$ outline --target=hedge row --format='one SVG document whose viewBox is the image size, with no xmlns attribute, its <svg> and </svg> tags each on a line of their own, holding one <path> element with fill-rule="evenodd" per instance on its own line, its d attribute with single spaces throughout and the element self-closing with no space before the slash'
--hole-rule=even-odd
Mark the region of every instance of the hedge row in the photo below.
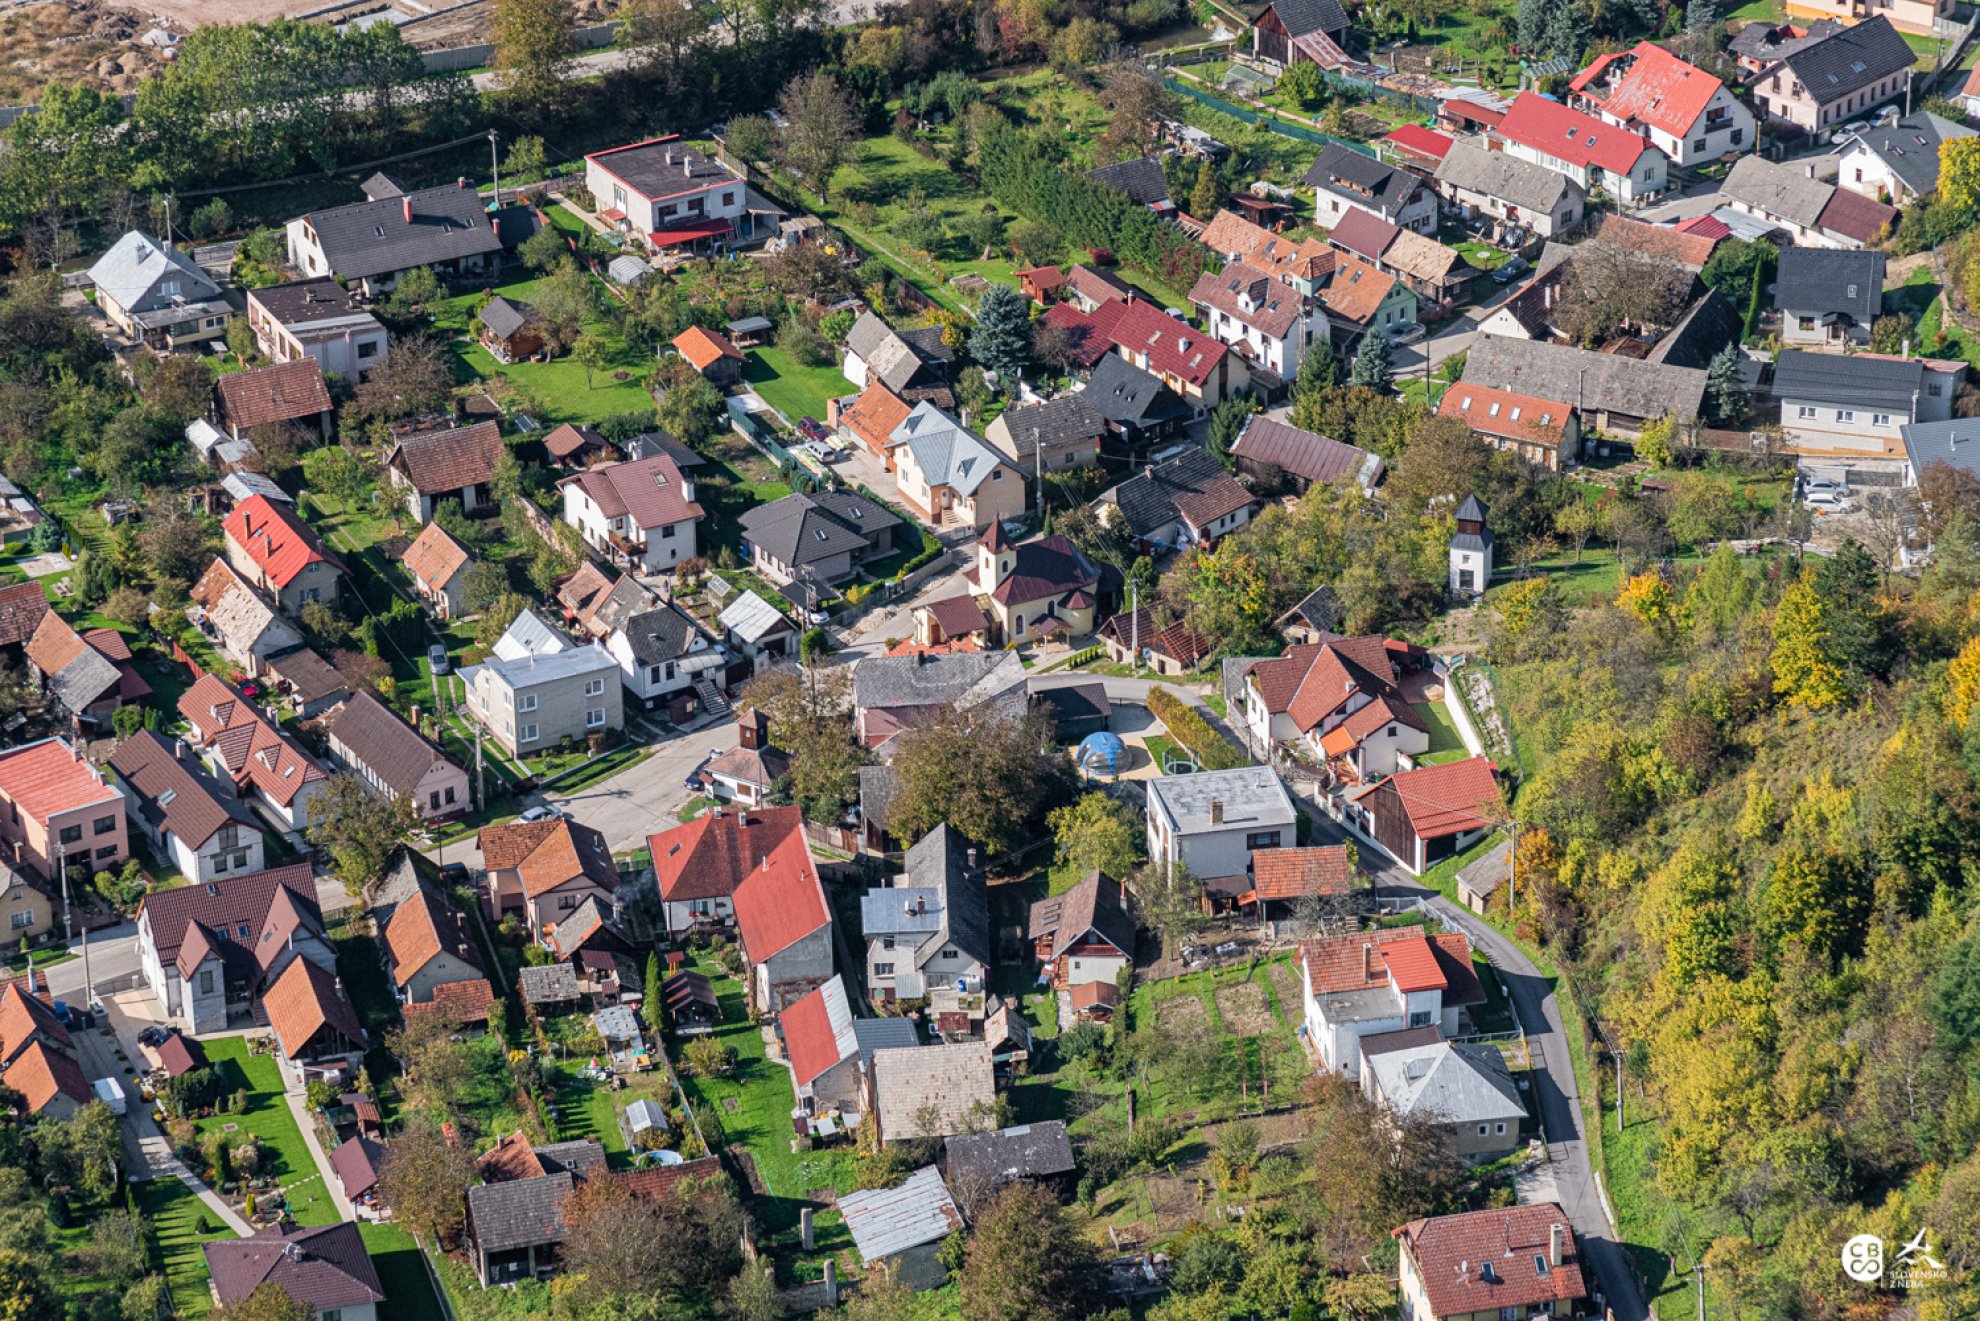
<svg viewBox="0 0 1980 1321">
<path fill-rule="evenodd" d="M 1164 723 L 1170 735 L 1192 753 L 1202 770 L 1211 771 L 1233 769 L 1252 765 L 1250 759 L 1214 730 L 1198 711 L 1165 688 L 1157 686 L 1150 688 L 1147 704 L 1152 713 Z"/>
</svg>

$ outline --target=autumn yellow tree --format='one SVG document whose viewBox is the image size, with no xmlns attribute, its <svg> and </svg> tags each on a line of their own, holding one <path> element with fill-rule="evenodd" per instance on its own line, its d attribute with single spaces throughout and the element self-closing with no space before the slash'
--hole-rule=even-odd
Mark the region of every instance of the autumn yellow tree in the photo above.
<svg viewBox="0 0 1980 1321">
<path fill-rule="evenodd" d="M 1949 664 L 1947 670 L 1948 689 L 1945 706 L 1948 719 L 1955 729 L 1964 730 L 1968 723 L 1976 698 L 1980 698 L 1980 635 L 1969 640 Z"/>
<path fill-rule="evenodd" d="M 1617 606 L 1651 627 L 1661 636 L 1669 637 L 1677 627 L 1680 609 L 1677 597 L 1670 584 L 1661 573 L 1651 570 L 1632 576 L 1618 592 L 1616 599 Z"/>
<path fill-rule="evenodd" d="M 1814 711 L 1840 704 L 1854 696 L 1854 686 L 1848 672 L 1834 654 L 1834 633 L 1825 604 L 1805 576 L 1788 587 L 1778 606 L 1773 625 L 1774 646 L 1770 659 L 1775 692 L 1791 703 Z"/>
</svg>

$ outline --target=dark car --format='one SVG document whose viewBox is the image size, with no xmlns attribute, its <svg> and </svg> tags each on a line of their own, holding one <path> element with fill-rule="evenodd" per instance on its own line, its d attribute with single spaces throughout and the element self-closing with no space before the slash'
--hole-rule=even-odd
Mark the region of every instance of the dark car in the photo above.
<svg viewBox="0 0 1980 1321">
<path fill-rule="evenodd" d="M 817 442 L 823 442 L 829 439 L 829 432 L 817 419 L 807 416 L 800 419 L 796 424 L 796 428 L 806 439 Z"/>
<path fill-rule="evenodd" d="M 441 879 L 453 885 L 465 885 L 470 878 L 470 872 L 466 865 L 460 862 L 452 862 L 441 865 L 439 872 Z"/>
<path fill-rule="evenodd" d="M 1529 265 L 1523 257 L 1514 256 L 1492 273 L 1492 278 L 1495 283 L 1502 285 L 1508 284 L 1530 269 Z"/>
</svg>

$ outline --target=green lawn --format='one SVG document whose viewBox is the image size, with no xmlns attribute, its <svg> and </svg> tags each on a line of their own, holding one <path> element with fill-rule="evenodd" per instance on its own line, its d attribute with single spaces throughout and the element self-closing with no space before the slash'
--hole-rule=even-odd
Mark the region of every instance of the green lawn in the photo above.
<svg viewBox="0 0 1980 1321">
<path fill-rule="evenodd" d="M 1167 774 L 1164 768 L 1171 756 L 1188 755 L 1183 748 L 1172 739 L 1164 735 L 1147 735 L 1144 739 L 1154 766 L 1159 773 Z"/>
<path fill-rule="evenodd" d="M 244 1038 L 235 1035 L 206 1042 L 208 1059 L 225 1077 L 228 1091 L 244 1086 L 250 1093 L 245 1111 L 219 1114 L 195 1122 L 201 1136 L 218 1129 L 240 1137 L 253 1134 L 269 1154 L 262 1171 L 277 1177 L 288 1200 L 288 1211 L 301 1226 L 330 1224 L 339 1218 L 332 1198 L 284 1098 L 280 1068 L 272 1054 L 250 1055 Z"/>
<path fill-rule="evenodd" d="M 463 1044 L 461 1048 L 470 1058 L 472 1072 L 452 1117 L 465 1123 L 477 1148 L 489 1146 L 499 1137 L 525 1126 L 525 1115 L 517 1099 L 514 1079 L 507 1062 L 505 1045 L 499 1036 L 487 1035 Z"/>
<path fill-rule="evenodd" d="M 456 379 L 463 384 L 482 381 L 499 374 L 540 402 L 541 416 L 532 414 L 545 430 L 563 422 L 592 423 L 613 415 L 650 409 L 653 403 L 643 383 L 655 361 L 624 343 L 609 322 L 595 315 L 585 320 L 584 329 L 605 342 L 608 359 L 587 385 L 585 369 L 565 354 L 547 363 L 500 364 L 473 339 L 474 312 L 480 291 L 446 300 L 436 308 L 435 329 L 456 334 L 453 346 Z M 542 280 L 525 278 L 495 287 L 496 294 L 527 303 Z M 614 372 L 628 372 L 628 380 L 614 381 Z"/>
<path fill-rule="evenodd" d="M 166 1275 L 179 1318 L 202 1318 L 213 1306 L 207 1285 L 208 1274 L 201 1245 L 236 1236 L 205 1205 L 194 1192 L 174 1177 L 132 1185 L 138 1208 L 150 1226 L 155 1263 Z"/>
<path fill-rule="evenodd" d="M 773 346 L 749 349 L 745 378 L 754 390 L 794 426 L 799 419 L 808 416 L 823 423 L 827 417 L 829 401 L 834 398 L 858 394 L 858 389 L 841 374 L 836 360 L 814 367 L 800 367 L 784 351 Z"/>
<path fill-rule="evenodd" d="M 1430 731 L 1430 745 L 1426 753 L 1417 758 L 1418 764 L 1433 765 L 1466 759 L 1470 755 L 1444 703 L 1427 701 L 1415 704 L 1413 709 L 1426 720 Z"/>
<path fill-rule="evenodd" d="M 361 1234 L 387 1297 L 391 1321 L 445 1321 L 445 1317 L 421 1259 L 420 1249 L 410 1234 L 394 1225 L 369 1223 L 360 1225 Z"/>
<path fill-rule="evenodd" d="M 342 978 L 352 1003 L 372 1045 L 365 1058 L 365 1066 L 382 1093 L 377 1098 L 386 1121 L 391 1121 L 395 1088 L 390 1084 L 399 1072 L 397 1061 L 384 1046 L 385 1032 L 399 1024 L 400 1015 L 389 979 L 378 957 L 378 944 L 370 934 L 355 927 L 354 921 L 361 911 L 353 907 L 326 924 L 336 953 L 338 974 Z"/>
</svg>

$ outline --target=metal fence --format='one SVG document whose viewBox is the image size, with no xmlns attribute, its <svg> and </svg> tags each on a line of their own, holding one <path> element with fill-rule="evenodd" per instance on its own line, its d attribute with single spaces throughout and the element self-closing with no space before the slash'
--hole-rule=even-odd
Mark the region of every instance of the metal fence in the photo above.
<svg viewBox="0 0 1980 1321">
<path fill-rule="evenodd" d="M 1247 108 L 1215 96 L 1187 82 L 1174 78 L 1166 78 L 1163 83 L 1170 89 L 1186 95 L 1212 109 L 1239 119 L 1246 123 L 1286 137 L 1316 145 L 1340 145 L 1372 157 L 1376 154 L 1367 144 L 1336 137 L 1303 126 L 1285 122 L 1267 113 Z"/>
</svg>

